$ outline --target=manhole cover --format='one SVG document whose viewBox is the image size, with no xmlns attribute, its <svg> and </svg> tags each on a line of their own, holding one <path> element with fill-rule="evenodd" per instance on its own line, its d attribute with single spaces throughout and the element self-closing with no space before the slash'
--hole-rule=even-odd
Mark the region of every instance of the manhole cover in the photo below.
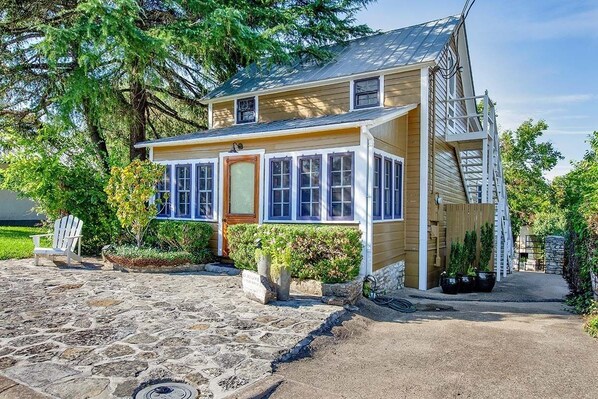
<svg viewBox="0 0 598 399">
<path fill-rule="evenodd" d="M 187 384 L 174 382 L 164 382 L 162 383 L 154 384 L 146 387 L 140 391 L 135 395 L 135 399 L 195 399 L 198 395 L 198 390 Z"/>
</svg>

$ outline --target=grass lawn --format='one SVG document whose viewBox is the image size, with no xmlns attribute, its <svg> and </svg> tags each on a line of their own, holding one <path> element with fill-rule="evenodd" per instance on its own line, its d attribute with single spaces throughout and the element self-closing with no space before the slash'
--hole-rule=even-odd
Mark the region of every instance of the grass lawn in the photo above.
<svg viewBox="0 0 598 399">
<path fill-rule="evenodd" d="M 29 235 L 48 233 L 45 228 L 29 227 L 4 226 L 0 226 L 0 260 L 11 259 L 19 259 L 33 257 L 33 242 Z M 42 244 L 44 244 L 44 240 L 42 240 Z"/>
</svg>

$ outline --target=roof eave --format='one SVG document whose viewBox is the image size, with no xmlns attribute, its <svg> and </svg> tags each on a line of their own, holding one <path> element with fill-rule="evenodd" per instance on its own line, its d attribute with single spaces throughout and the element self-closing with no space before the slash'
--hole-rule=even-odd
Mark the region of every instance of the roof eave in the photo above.
<svg viewBox="0 0 598 399">
<path fill-rule="evenodd" d="M 242 92 L 230 95 L 212 98 L 205 97 L 199 100 L 201 104 L 207 105 L 211 103 L 216 103 L 233 100 L 233 99 L 249 95 L 260 95 L 273 94 L 292 90 L 301 89 L 343 82 L 370 76 L 375 76 L 383 74 L 395 73 L 421 69 L 422 68 L 436 66 L 437 60 L 432 60 L 400 66 L 365 72 L 357 74 L 347 75 L 326 79 L 307 82 L 291 85 L 287 85 L 269 89 Z"/>
<path fill-rule="evenodd" d="M 405 115 L 409 112 L 417 107 L 417 104 L 411 104 L 403 107 L 393 112 L 375 119 L 354 122 L 340 123 L 303 128 L 289 129 L 284 129 L 267 132 L 259 132 L 243 134 L 234 134 L 221 136 L 205 137 L 199 137 L 191 139 L 186 139 L 158 142 L 142 142 L 134 145 L 135 148 L 144 148 L 167 147 L 182 145 L 204 144 L 238 140 L 242 139 L 265 138 L 311 133 L 350 128 L 359 128 L 364 127 L 371 128 L 379 125 L 391 120 Z"/>
</svg>

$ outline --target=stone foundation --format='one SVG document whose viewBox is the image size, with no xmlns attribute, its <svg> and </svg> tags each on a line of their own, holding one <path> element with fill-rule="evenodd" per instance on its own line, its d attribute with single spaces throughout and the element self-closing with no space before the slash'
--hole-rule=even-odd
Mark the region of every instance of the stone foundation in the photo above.
<svg viewBox="0 0 598 399">
<path fill-rule="evenodd" d="M 547 236 L 545 240 L 545 273 L 550 274 L 563 274 L 564 260 L 564 249 L 565 241 L 564 237 L 560 236 Z"/>
<path fill-rule="evenodd" d="M 405 272 L 405 261 L 399 261 L 399 262 L 389 265 L 373 272 L 372 275 L 376 278 L 377 284 L 377 290 L 381 292 L 388 291 L 395 291 L 404 288 Z"/>
</svg>

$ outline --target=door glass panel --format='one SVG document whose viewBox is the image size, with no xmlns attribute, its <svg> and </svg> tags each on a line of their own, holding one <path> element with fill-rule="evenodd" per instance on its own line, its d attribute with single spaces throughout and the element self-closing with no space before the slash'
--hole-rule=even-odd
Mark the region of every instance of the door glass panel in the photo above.
<svg viewBox="0 0 598 399">
<path fill-rule="evenodd" d="M 255 164 L 251 162 L 238 162 L 230 165 L 230 197 L 229 212 L 232 214 L 254 214 L 254 195 L 255 173 Z"/>
</svg>

